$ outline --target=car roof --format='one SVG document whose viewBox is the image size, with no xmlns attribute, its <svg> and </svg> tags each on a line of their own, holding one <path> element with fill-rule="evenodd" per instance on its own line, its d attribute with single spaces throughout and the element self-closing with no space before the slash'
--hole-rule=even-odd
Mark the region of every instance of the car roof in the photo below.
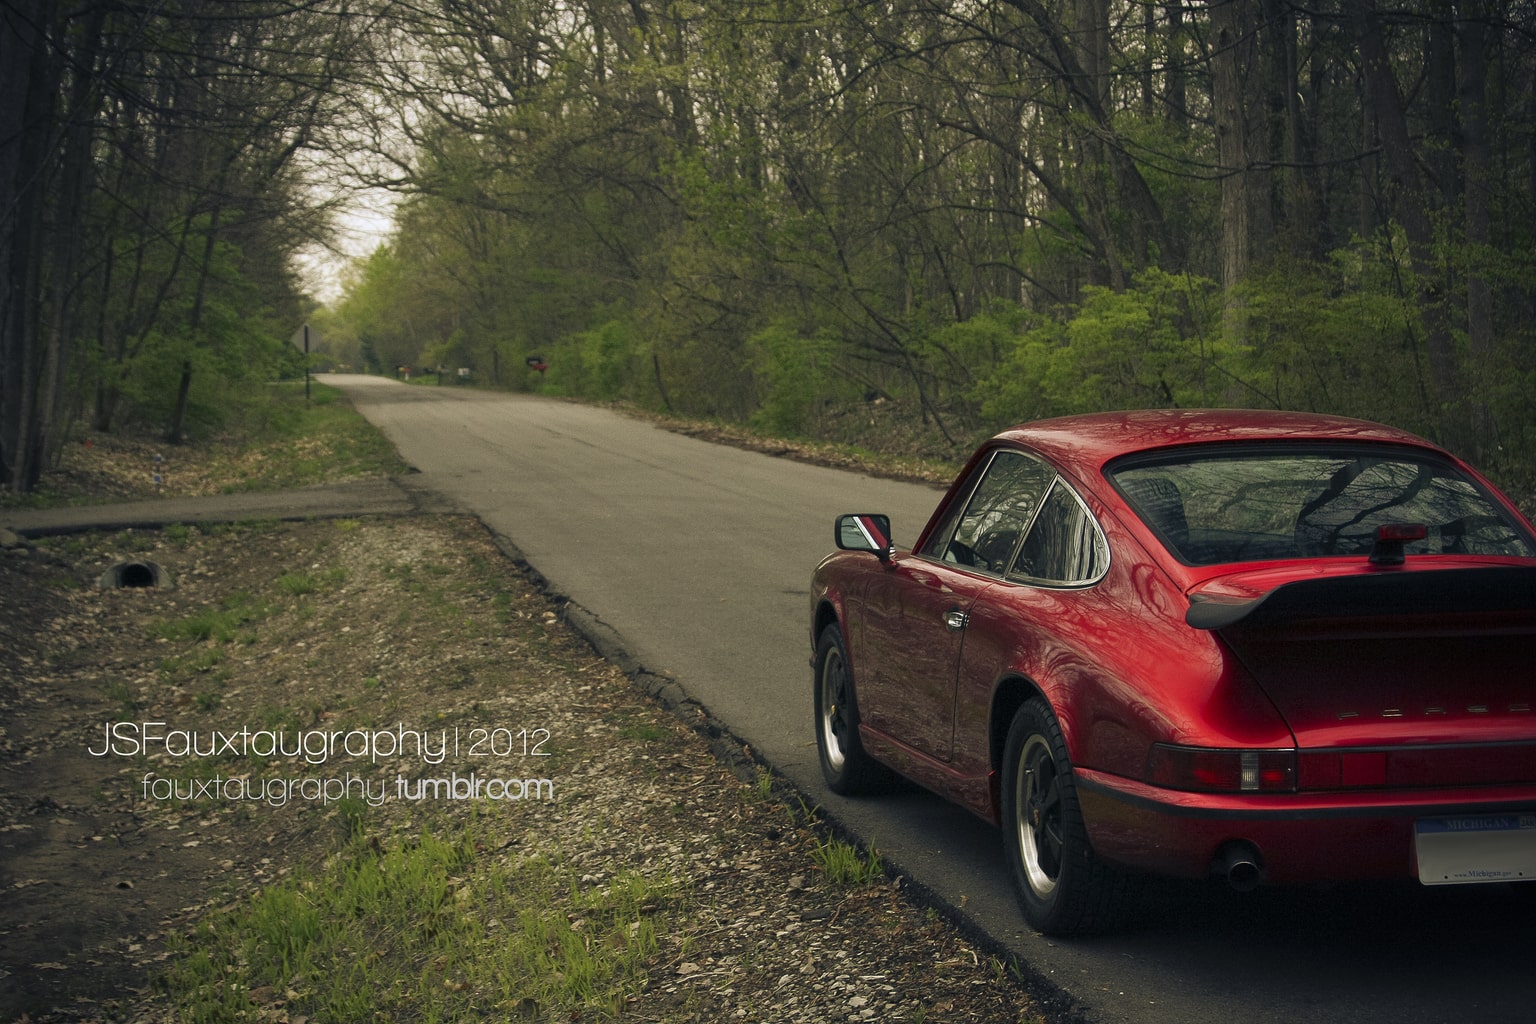
<svg viewBox="0 0 1536 1024">
<path fill-rule="evenodd" d="M 994 440 L 1025 444 L 1057 462 L 1097 470 L 1111 460 L 1127 454 L 1193 444 L 1269 441 L 1347 441 L 1404 444 L 1440 450 L 1429 442 L 1409 432 L 1363 420 L 1311 413 L 1241 409 L 1155 409 L 1074 415 L 1027 423 L 1001 432 Z"/>
</svg>

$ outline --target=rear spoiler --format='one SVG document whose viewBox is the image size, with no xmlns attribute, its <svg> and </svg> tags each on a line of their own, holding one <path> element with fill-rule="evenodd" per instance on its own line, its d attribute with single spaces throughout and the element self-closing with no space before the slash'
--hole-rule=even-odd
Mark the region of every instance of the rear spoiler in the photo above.
<svg viewBox="0 0 1536 1024">
<path fill-rule="evenodd" d="M 1302 580 L 1282 585 L 1249 601 L 1194 594 L 1185 617 L 1191 628 L 1217 630 L 1240 624 L 1245 627 L 1270 627 L 1323 619 L 1435 615 L 1506 615 L 1525 612 L 1536 622 L 1536 567 L 1514 565 L 1458 569 L 1378 572 Z"/>
</svg>

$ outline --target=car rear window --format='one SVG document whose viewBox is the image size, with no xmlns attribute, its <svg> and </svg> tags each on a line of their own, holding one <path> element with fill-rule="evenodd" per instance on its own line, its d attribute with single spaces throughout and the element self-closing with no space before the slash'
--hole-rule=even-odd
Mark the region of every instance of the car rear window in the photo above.
<svg viewBox="0 0 1536 1024">
<path fill-rule="evenodd" d="M 1123 464 L 1110 470 L 1110 478 L 1130 504 L 1177 557 L 1190 564 L 1205 565 L 1258 560 L 1368 555 L 1378 526 L 1389 524 L 1424 524 L 1428 537 L 1408 544 L 1405 553 L 1531 556 L 1536 550 L 1531 537 L 1485 490 L 1450 464 L 1410 453 L 1300 450 L 1222 451 Z"/>
</svg>

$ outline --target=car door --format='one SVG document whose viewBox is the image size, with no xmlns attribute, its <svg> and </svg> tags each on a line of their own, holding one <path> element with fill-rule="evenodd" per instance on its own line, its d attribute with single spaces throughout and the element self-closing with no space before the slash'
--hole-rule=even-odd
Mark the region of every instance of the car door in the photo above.
<svg viewBox="0 0 1536 1024">
<path fill-rule="evenodd" d="M 1076 492 L 1058 476 L 1035 511 L 1030 527 L 999 584 L 988 591 L 968 615 L 957 675 L 954 748 L 948 767 L 961 777 L 983 777 L 989 769 L 992 701 L 997 682 L 1004 673 L 1020 673 L 1077 691 L 1072 699 L 1078 706 L 1098 709 L 1088 719 L 1100 724 L 1114 720 L 1114 706 L 1098 703 L 1097 666 L 1082 655 L 1100 644 L 1118 642 L 1102 636 L 1104 592 L 1098 588 L 1110 568 L 1110 545 L 1099 523 Z M 1115 634 L 1129 639 L 1133 631 L 1117 629 Z M 1121 607 L 1134 608 L 1136 603 L 1121 599 Z M 1127 657 L 1140 657 L 1128 647 Z"/>
<path fill-rule="evenodd" d="M 1013 561 L 1054 475 L 1046 465 L 1015 450 L 997 450 L 982 466 L 972 487 L 961 491 L 920 550 L 895 559 L 890 570 L 872 581 L 864 596 L 864 664 L 859 676 L 860 711 L 864 724 L 929 757 L 948 762 L 953 754 L 956 685 L 967 625 L 977 600 L 1000 581 Z"/>
</svg>

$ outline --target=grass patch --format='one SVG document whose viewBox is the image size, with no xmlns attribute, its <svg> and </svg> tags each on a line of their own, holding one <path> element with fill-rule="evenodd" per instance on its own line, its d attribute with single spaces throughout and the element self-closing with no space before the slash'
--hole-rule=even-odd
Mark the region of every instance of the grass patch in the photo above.
<svg viewBox="0 0 1536 1024">
<path fill-rule="evenodd" d="M 195 535 L 195 527 L 186 524 L 176 523 L 169 523 L 161 529 L 161 536 L 173 546 L 177 548 L 185 547 Z"/>
<path fill-rule="evenodd" d="M 884 877 L 884 869 L 874 848 L 862 852 L 855 846 L 836 838 L 817 840 L 811 851 L 812 860 L 830 884 L 839 888 L 853 888 L 867 885 Z"/>
<path fill-rule="evenodd" d="M 168 640 L 202 642 L 211 640 L 223 643 L 237 641 L 248 642 L 250 634 L 241 628 L 258 621 L 269 615 L 270 609 L 266 603 L 245 593 L 238 593 L 226 599 L 217 607 L 206 608 L 181 619 L 156 623 L 153 628 L 153 635 Z"/>
<path fill-rule="evenodd" d="M 356 832 L 341 853 L 318 870 L 262 890 L 233 908 L 209 917 L 180 943 L 163 984 L 184 1020 L 209 1024 L 248 1020 L 277 1001 L 293 1020 L 302 1015 L 317 1020 L 421 1020 L 548 1019 L 555 1014 L 618 1014 L 647 981 L 647 963 L 658 952 L 658 917 L 665 915 L 674 898 L 674 884 L 624 872 L 604 885 L 583 887 L 572 872 L 537 856 L 520 863 L 481 853 L 470 832 L 452 828 L 444 839 L 426 831 L 385 848 Z"/>
<path fill-rule="evenodd" d="M 319 572 L 295 571 L 284 572 L 276 581 L 277 588 L 284 593 L 293 596 L 304 596 L 330 589 L 345 582 L 347 575 L 346 570 L 340 567 L 332 567 Z"/>
<path fill-rule="evenodd" d="M 214 674 L 217 679 L 216 671 L 224 662 L 226 656 L 222 647 L 201 646 L 183 655 L 176 655 L 162 659 L 159 665 L 159 670 L 163 679 L 172 682 L 197 676 Z"/>
<path fill-rule="evenodd" d="M 625 723 L 620 729 L 620 734 L 624 739 L 646 743 L 655 743 L 667 739 L 671 734 L 669 730 L 653 722 Z"/>
<path fill-rule="evenodd" d="M 141 706 L 137 695 L 130 685 L 118 678 L 105 683 L 101 687 L 103 694 L 110 699 L 117 702 L 125 714 L 131 714 Z"/>
<path fill-rule="evenodd" d="M 245 471 L 220 489 L 226 493 L 273 490 L 314 485 L 336 480 L 396 474 L 408 470 L 388 440 L 347 403 L 338 389 L 313 382 L 310 402 L 303 402 L 303 385 L 274 385 L 265 414 L 259 420 L 259 431 L 234 457 Z"/>
</svg>

